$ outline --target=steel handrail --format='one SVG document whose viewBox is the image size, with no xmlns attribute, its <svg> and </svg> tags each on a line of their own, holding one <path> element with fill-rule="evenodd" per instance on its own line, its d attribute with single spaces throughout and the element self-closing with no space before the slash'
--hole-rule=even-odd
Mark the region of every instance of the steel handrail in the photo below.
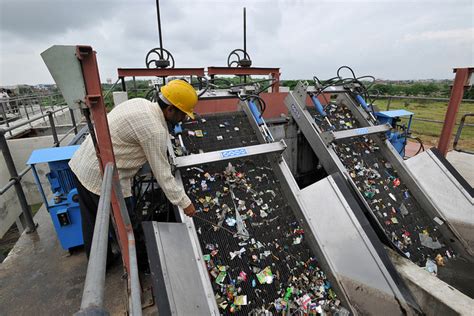
<svg viewBox="0 0 474 316">
<path fill-rule="evenodd" d="M 36 121 L 45 117 L 49 115 L 48 113 L 44 114 L 42 114 L 38 116 L 32 118 L 28 120 L 10 127 L 3 129 L 3 130 L 5 133 L 13 130 L 17 128 L 21 127 L 30 123 Z M 55 110 L 49 111 L 48 112 L 55 113 L 64 110 L 68 108 L 67 106 L 64 106 L 60 108 Z"/>
<path fill-rule="evenodd" d="M 85 315 L 92 313 L 99 315 L 104 315 L 108 313 L 104 306 L 105 278 L 108 241 L 109 225 L 114 167 L 113 163 L 108 163 L 105 167 L 100 196 L 97 212 L 91 249 L 89 258 L 80 311 L 75 315 Z"/>
<path fill-rule="evenodd" d="M 459 152 L 463 152 L 471 154 L 474 154 L 474 151 L 465 150 L 457 148 L 458 143 L 464 126 L 472 126 L 472 124 L 465 124 L 466 117 L 470 116 L 474 116 L 474 113 L 467 113 L 462 116 L 458 129 L 456 133 L 455 138 L 453 144 L 453 149 Z"/>
</svg>

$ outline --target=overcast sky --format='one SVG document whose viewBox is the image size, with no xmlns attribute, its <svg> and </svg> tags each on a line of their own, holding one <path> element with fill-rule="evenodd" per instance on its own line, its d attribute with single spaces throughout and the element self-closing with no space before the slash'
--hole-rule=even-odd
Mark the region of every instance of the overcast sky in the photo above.
<svg viewBox="0 0 474 316">
<path fill-rule="evenodd" d="M 453 79 L 452 67 L 474 66 L 474 0 L 388 0 L 370 1 L 356 0 L 334 1 L 301 0 L 271 1 L 258 0 L 248 1 L 226 0 L 217 1 L 203 0 L 160 0 L 164 47 L 173 53 L 177 67 L 225 66 L 228 54 L 234 49 L 243 47 L 242 20 L 242 7 L 247 6 L 247 49 L 255 67 L 280 67 L 283 79 L 311 78 L 314 74 L 321 78 L 333 77 L 338 66 L 349 65 L 360 75 L 370 74 L 383 79 Z M 90 44 L 97 52 L 100 74 L 103 83 L 110 77 L 114 82 L 117 77 L 116 68 L 144 67 L 147 52 L 158 45 L 158 37 L 155 0 L 113 1 L 90 0 L 0 0 L 0 85 L 49 83 L 53 81 L 39 54 L 54 44 Z"/>
</svg>

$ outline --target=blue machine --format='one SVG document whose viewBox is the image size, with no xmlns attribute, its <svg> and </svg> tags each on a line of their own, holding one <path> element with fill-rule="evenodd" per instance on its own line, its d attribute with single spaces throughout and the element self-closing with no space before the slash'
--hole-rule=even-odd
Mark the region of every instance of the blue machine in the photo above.
<svg viewBox="0 0 474 316">
<path fill-rule="evenodd" d="M 63 249 L 68 250 L 77 246 L 83 245 L 81 218 L 79 205 L 77 191 L 72 172 L 67 164 L 79 146 L 67 146 L 65 147 L 59 147 L 40 149 L 33 151 L 27 163 L 31 165 L 36 182 L 45 204 L 49 212 L 59 240 Z M 52 200 L 47 199 L 39 178 L 36 167 L 40 163 L 48 163 L 50 171 L 47 175 L 53 195 Z"/>
<path fill-rule="evenodd" d="M 403 157 L 405 156 L 405 147 L 407 143 L 407 140 L 410 135 L 410 129 L 414 113 L 404 110 L 393 110 L 387 111 L 376 112 L 377 121 L 381 124 L 389 123 L 393 128 L 387 132 L 387 137 L 388 139 L 400 155 Z M 409 117 L 408 121 L 407 126 L 397 124 L 400 120 L 401 117 Z"/>
</svg>

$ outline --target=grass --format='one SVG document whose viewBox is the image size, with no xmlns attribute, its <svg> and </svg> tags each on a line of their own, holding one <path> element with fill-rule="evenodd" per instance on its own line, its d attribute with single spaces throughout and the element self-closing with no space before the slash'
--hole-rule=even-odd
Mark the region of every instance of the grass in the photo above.
<svg viewBox="0 0 474 316">
<path fill-rule="evenodd" d="M 411 129 L 413 137 L 418 137 L 429 147 L 437 145 L 443 124 L 442 123 L 426 122 L 416 119 L 426 119 L 444 122 L 447 106 L 447 102 L 439 102 L 419 100 L 392 100 L 390 104 L 390 110 L 403 109 L 414 113 Z M 469 150 L 474 150 L 474 126 L 464 126 L 461 136 L 458 143 L 458 148 Z M 461 103 L 457 116 L 456 125 L 453 131 L 453 140 L 459 126 L 459 123 L 463 115 L 467 113 L 474 113 L 474 103 Z M 386 110 L 388 100 L 377 100 L 375 103 L 380 110 Z M 467 117 L 465 123 L 474 125 L 474 117 Z"/>
</svg>

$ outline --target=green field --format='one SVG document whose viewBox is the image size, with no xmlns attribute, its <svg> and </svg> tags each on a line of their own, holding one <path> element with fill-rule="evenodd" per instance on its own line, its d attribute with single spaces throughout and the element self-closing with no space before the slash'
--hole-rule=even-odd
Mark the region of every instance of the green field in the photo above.
<svg viewBox="0 0 474 316">
<path fill-rule="evenodd" d="M 443 124 L 420 121 L 416 119 L 424 119 L 444 121 L 447 106 L 447 102 L 430 101 L 420 100 L 396 100 L 392 99 L 390 103 L 390 110 L 404 109 L 415 113 L 411 129 L 413 137 L 418 137 L 423 140 L 427 147 L 436 146 L 442 129 Z M 458 148 L 468 150 L 474 150 L 474 126 L 464 126 L 460 139 L 458 143 Z M 474 113 L 474 103 L 462 103 L 458 112 L 457 119 L 457 124 L 459 123 L 463 115 L 467 113 Z M 375 101 L 375 105 L 381 110 L 386 110 L 388 100 L 381 99 Z M 474 125 L 474 117 L 467 117 L 465 124 Z M 453 137 L 456 133 L 459 125 L 456 124 L 453 133 Z"/>
</svg>

